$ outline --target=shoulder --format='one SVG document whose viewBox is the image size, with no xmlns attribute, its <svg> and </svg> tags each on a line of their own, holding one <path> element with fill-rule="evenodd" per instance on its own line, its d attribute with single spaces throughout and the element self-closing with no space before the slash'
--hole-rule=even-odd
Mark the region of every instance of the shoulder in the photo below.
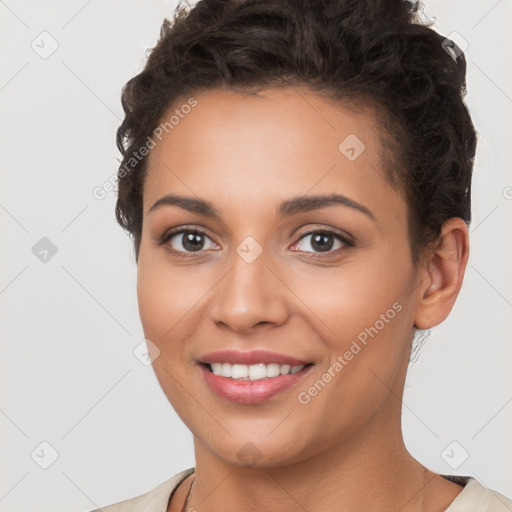
<svg viewBox="0 0 512 512">
<path fill-rule="evenodd" d="M 498 492 L 485 487 L 474 478 L 468 477 L 464 479 L 466 483 L 463 490 L 446 510 L 445 512 L 512 512 L 512 501 Z"/>
<path fill-rule="evenodd" d="M 166 512 L 170 496 L 178 486 L 180 482 L 194 472 L 193 468 L 181 472 L 144 494 L 92 511 L 90 512 Z"/>
</svg>

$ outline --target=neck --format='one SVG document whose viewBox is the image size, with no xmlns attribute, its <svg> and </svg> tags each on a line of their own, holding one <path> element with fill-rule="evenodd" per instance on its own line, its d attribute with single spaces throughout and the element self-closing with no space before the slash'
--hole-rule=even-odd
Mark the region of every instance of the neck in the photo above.
<svg viewBox="0 0 512 512">
<path fill-rule="evenodd" d="M 333 504 L 343 504 L 343 511 L 380 510 L 400 510 L 406 512 L 421 510 L 423 490 L 436 475 L 429 472 L 410 456 L 403 442 L 399 419 L 397 414 L 394 426 L 389 425 L 390 418 L 377 417 L 362 429 L 345 438 L 340 443 L 309 458 L 279 467 L 244 467 L 218 458 L 199 440 L 195 438 L 196 463 L 195 484 L 189 506 L 201 512 L 218 512 L 228 510 L 283 512 L 306 510 L 310 512 L 333 510 Z M 389 404 L 380 411 L 390 411 Z"/>
<path fill-rule="evenodd" d="M 196 465 L 193 488 L 186 510 L 195 510 L 201 512 L 224 512 L 228 510 L 283 512 L 306 510 L 310 512 L 322 512 L 340 509 L 346 512 L 360 512 L 364 510 L 398 510 L 405 512 L 445 510 L 462 491 L 462 487 L 447 480 L 423 467 L 408 452 L 404 444 L 401 427 L 401 401 L 408 360 L 404 360 L 404 366 L 389 387 L 389 392 L 379 408 L 369 420 L 333 442 L 329 442 L 307 457 L 298 455 L 295 460 L 277 466 L 274 462 L 263 457 L 252 467 L 242 465 L 232 453 L 224 458 L 213 452 L 200 438 L 194 437 Z"/>
</svg>

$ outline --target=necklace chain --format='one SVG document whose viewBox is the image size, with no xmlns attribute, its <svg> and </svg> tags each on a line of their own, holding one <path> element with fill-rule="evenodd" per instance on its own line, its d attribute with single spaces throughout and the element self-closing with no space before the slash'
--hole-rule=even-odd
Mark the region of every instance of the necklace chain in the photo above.
<svg viewBox="0 0 512 512">
<path fill-rule="evenodd" d="M 189 508 L 189 504 L 192 493 L 196 480 L 195 476 L 194 474 L 192 483 L 189 489 L 185 503 L 182 512 L 198 512 L 193 507 Z M 418 505 L 423 505 L 424 493 L 424 486 L 421 491 L 421 493 Z"/>
<path fill-rule="evenodd" d="M 189 503 L 194 485 L 196 480 L 194 474 L 193 479 L 193 480 L 188 492 L 186 500 L 182 512 L 189 512 Z M 194 511 L 196 510 L 192 508 L 191 510 Z"/>
</svg>

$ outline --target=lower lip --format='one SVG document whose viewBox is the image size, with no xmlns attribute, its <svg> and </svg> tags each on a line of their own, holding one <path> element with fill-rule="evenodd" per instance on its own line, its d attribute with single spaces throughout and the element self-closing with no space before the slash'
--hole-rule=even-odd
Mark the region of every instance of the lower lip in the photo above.
<svg viewBox="0 0 512 512">
<path fill-rule="evenodd" d="M 307 373 L 311 366 L 307 366 L 297 373 L 262 379 L 253 381 L 228 378 L 216 375 L 207 369 L 204 365 L 200 365 L 201 370 L 208 385 L 217 395 L 229 401 L 248 405 L 261 403 L 286 390 L 293 386 Z"/>
</svg>

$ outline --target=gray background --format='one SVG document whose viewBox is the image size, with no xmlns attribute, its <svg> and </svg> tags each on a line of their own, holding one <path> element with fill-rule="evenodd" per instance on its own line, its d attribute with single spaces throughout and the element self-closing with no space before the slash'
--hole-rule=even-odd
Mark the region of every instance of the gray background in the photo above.
<svg viewBox="0 0 512 512">
<path fill-rule="evenodd" d="M 0 506 L 1 511 L 85 511 L 141 494 L 194 463 L 191 436 L 170 407 L 152 371 L 132 354 L 143 338 L 136 302 L 136 270 L 130 241 L 114 220 L 115 193 L 111 192 L 102 200 L 94 199 L 92 189 L 103 184 L 116 172 L 118 155 L 113 136 L 122 118 L 120 92 L 122 85 L 142 68 L 147 48 L 155 45 L 163 17 L 171 14 L 175 1 L 74 0 L 65 2 L 0 0 L 0 34 L 2 51 L 0 73 L 0 131 L 2 183 L 0 195 L 1 253 L 0 295 L 2 322 L 0 423 L 2 431 Z M 450 318 L 432 332 L 419 360 L 411 367 L 406 386 L 403 422 L 407 447 L 423 464 L 441 473 L 474 475 L 485 485 L 512 497 L 511 467 L 512 463 L 511 315 L 512 301 L 510 264 L 512 249 L 510 217 L 512 207 L 511 142 L 511 0 L 427 1 L 425 11 L 445 36 L 455 31 L 468 42 L 468 103 L 481 138 L 474 176 L 472 250 L 463 290 Z"/>
</svg>

